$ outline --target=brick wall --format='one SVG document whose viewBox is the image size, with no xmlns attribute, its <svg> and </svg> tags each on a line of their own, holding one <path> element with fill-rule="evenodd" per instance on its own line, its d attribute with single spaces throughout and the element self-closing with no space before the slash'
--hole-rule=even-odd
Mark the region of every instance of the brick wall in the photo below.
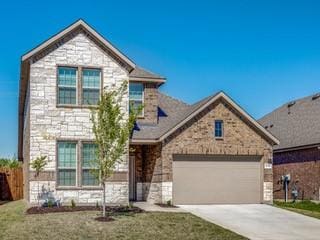
<svg viewBox="0 0 320 240">
<path fill-rule="evenodd" d="M 320 150 L 317 148 L 311 148 L 309 149 L 304 149 L 300 150 L 283 152 L 279 153 L 274 153 L 273 178 L 274 176 L 274 199 L 284 199 L 284 194 L 283 185 L 280 180 L 282 175 L 289 174 L 291 175 L 291 181 L 289 184 L 289 192 L 288 197 L 291 198 L 291 191 L 294 182 L 298 188 L 299 194 L 299 199 L 304 199 L 319 200 L 320 176 Z"/>
<path fill-rule="evenodd" d="M 158 109 L 157 111 L 158 105 L 158 91 L 157 84 L 153 83 L 145 83 L 144 86 L 144 114 L 143 118 L 139 119 L 139 122 L 144 123 L 156 124 L 158 120 Z"/>
<path fill-rule="evenodd" d="M 163 202 L 172 199 L 172 154 L 209 154 L 250 155 L 261 155 L 263 164 L 272 162 L 272 146 L 252 128 L 248 125 L 225 103 L 221 101 L 216 104 L 210 106 L 184 126 L 169 137 L 160 145 L 154 146 L 149 148 L 146 155 L 140 154 L 142 158 L 148 159 L 147 167 L 142 170 L 141 175 L 146 174 L 145 184 L 142 188 L 148 195 L 144 195 L 144 198 L 150 201 Z M 272 202 L 272 169 L 264 169 L 264 181 L 263 186 L 264 192 L 263 197 L 263 201 L 268 202 Z M 224 140 L 216 140 L 214 137 L 214 119 L 224 120 Z M 156 194 L 160 190 L 161 192 Z"/>
</svg>

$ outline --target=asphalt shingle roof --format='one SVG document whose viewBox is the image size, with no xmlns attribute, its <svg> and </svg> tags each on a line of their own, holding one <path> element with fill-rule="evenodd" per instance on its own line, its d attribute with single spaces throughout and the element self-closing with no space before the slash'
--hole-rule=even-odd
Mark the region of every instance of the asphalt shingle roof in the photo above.
<svg viewBox="0 0 320 240">
<path fill-rule="evenodd" d="M 287 103 L 268 114 L 259 120 L 258 122 L 280 140 L 280 145 L 274 147 L 274 149 L 283 149 L 296 147 L 308 145 L 316 144 L 320 143 L 320 94 L 317 98 L 315 94 L 310 96 Z"/>
<path fill-rule="evenodd" d="M 159 109 L 167 115 L 163 117 L 159 117 L 158 124 L 150 124 L 142 123 L 138 121 L 137 123 L 139 130 L 135 130 L 133 133 L 133 139 L 157 139 L 174 127 L 186 118 L 201 106 L 211 99 L 214 95 L 208 97 L 194 104 L 190 105 L 183 102 L 174 98 L 159 92 Z"/>
<path fill-rule="evenodd" d="M 138 66 L 135 67 L 133 71 L 129 74 L 130 77 L 137 78 L 143 78 L 160 79 L 165 79 L 164 77 L 154 73 L 148 70 L 146 70 Z"/>
</svg>

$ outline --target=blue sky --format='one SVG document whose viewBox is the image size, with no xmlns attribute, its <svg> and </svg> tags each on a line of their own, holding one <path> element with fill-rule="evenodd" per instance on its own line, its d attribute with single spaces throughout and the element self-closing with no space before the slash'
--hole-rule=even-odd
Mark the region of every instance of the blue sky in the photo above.
<svg viewBox="0 0 320 240">
<path fill-rule="evenodd" d="M 255 117 L 259 118 L 285 102 L 315 93 L 320 91 L 320 3 L 316 1 L 202 1 L 158 1 L 65 1 L 58 1 L 45 5 L 45 1 L 17 1 L 5 1 L 1 4 L 0 25 L 0 117 L 1 134 L 0 141 L 0 156 L 11 156 L 17 152 L 17 106 L 20 56 L 79 18 L 83 18 L 86 21 L 138 64 L 144 67 L 167 77 L 167 83 L 162 88 L 163 92 L 191 103 L 222 89 Z"/>
</svg>

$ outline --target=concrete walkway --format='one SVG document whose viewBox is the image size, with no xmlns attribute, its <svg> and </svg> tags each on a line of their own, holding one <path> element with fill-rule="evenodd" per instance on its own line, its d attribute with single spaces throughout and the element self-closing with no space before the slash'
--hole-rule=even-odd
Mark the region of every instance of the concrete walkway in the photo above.
<svg viewBox="0 0 320 240">
<path fill-rule="evenodd" d="M 153 203 L 143 202 L 133 202 L 133 206 L 135 206 L 148 212 L 170 212 L 175 213 L 182 212 L 186 212 L 185 210 L 179 207 L 172 208 L 168 207 L 160 207 L 159 205 L 151 204 Z"/>
<path fill-rule="evenodd" d="M 320 240 L 320 220 L 292 212 L 267 205 L 259 204 L 249 204 L 247 205 L 181 205 L 180 207 L 206 220 L 226 228 L 250 239 L 257 240 Z"/>
</svg>

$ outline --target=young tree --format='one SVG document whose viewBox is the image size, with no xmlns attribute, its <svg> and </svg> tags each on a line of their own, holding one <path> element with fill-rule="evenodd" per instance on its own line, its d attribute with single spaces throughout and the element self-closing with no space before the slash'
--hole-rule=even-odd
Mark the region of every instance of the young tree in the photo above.
<svg viewBox="0 0 320 240">
<path fill-rule="evenodd" d="M 92 173 L 99 181 L 103 189 L 102 200 L 103 210 L 102 214 L 105 219 L 106 217 L 106 205 L 105 201 L 106 199 L 105 193 L 107 180 L 113 173 L 117 164 L 121 163 L 123 160 L 123 155 L 128 152 L 128 142 L 134 126 L 137 114 L 140 112 L 142 107 L 138 109 L 134 109 L 130 107 L 129 115 L 127 115 L 127 110 L 122 107 L 121 104 L 128 91 L 128 83 L 126 80 L 118 89 L 112 90 L 105 90 L 102 95 L 97 107 L 92 109 L 91 120 L 93 124 L 93 132 L 95 136 L 95 142 L 97 146 L 96 157 L 92 164 L 94 168 Z"/>
<path fill-rule="evenodd" d="M 43 171 L 45 166 L 46 166 L 47 162 L 46 160 L 47 156 L 40 156 L 38 157 L 30 163 L 31 167 L 31 168 L 35 170 L 35 177 L 38 178 L 39 174 Z M 37 197 L 38 205 L 39 206 L 40 197 L 39 182 L 38 183 L 38 193 Z"/>
</svg>

